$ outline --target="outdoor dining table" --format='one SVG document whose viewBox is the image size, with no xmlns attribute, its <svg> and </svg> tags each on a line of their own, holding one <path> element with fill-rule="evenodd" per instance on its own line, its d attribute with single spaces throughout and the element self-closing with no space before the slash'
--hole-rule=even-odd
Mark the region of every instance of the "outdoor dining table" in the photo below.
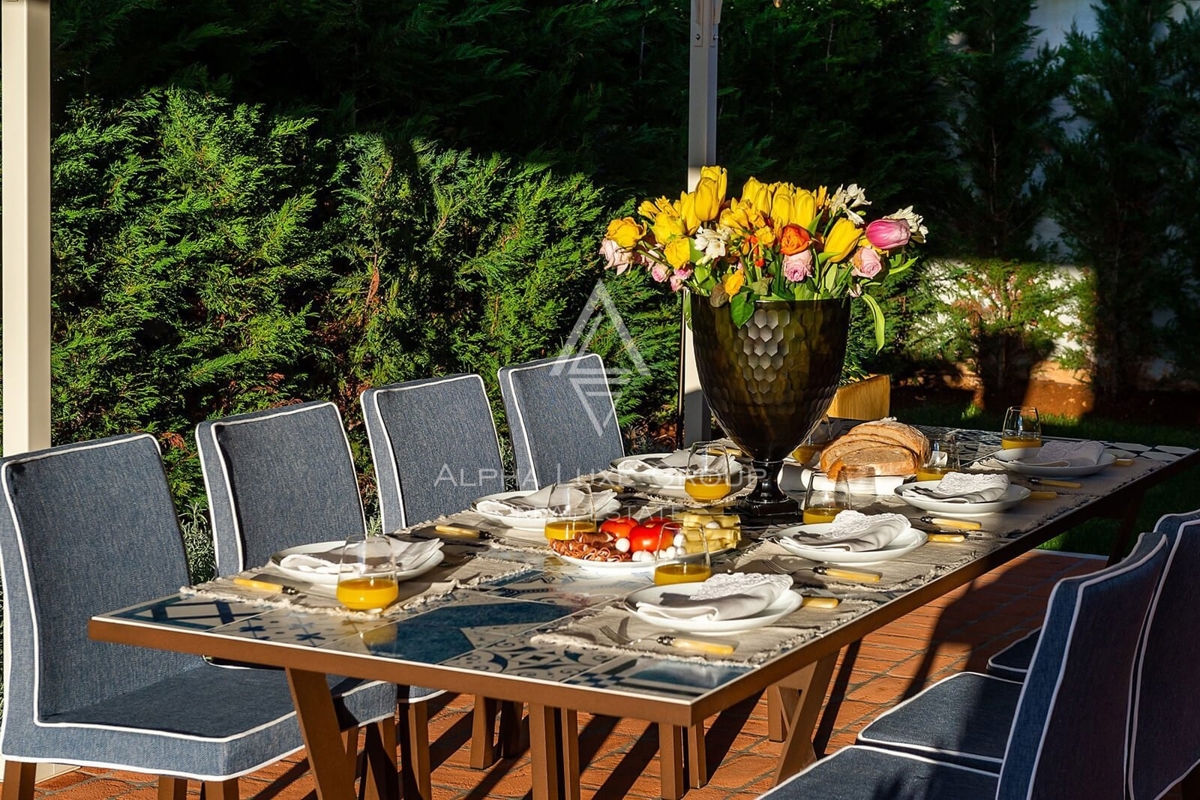
<svg viewBox="0 0 1200 800">
<path fill-rule="evenodd" d="M 346 755 L 325 675 L 338 674 L 527 703 L 535 799 L 579 798 L 578 711 L 643 720 L 658 725 L 664 798 L 678 798 L 686 791 L 685 758 L 692 785 L 703 784 L 707 775 L 701 736 L 706 719 L 767 690 L 773 699 L 772 738 L 784 740 L 776 771 L 777 783 L 816 758 L 811 739 L 840 649 L 1086 520 L 1100 516 L 1119 517 L 1124 538 L 1132 532 L 1144 491 L 1200 461 L 1200 451 L 1116 443 L 1130 458 L 1093 476 L 1078 478 L 1081 488 L 1059 489 L 1055 499 L 1025 501 L 1020 508 L 979 518 L 983 527 L 958 543 L 930 543 L 877 569 L 885 573 L 880 584 L 852 584 L 817 575 L 762 535 L 778 528 L 750 533 L 736 550 L 714 561 L 714 569 L 771 572 L 782 562 L 805 593 L 830 594 L 842 600 L 837 609 L 802 608 L 756 637 L 739 635 L 735 656 L 701 656 L 670 649 L 645 632 L 622 644 L 593 636 L 597 620 L 620 619 L 622 597 L 652 584 L 650 573 L 584 571 L 563 563 L 544 546 L 505 538 L 501 529 L 479 543 L 447 543 L 446 566 L 456 570 L 453 585 L 421 584 L 384 616 L 329 614 L 182 587 L 180 593 L 94 617 L 89 626 L 92 638 L 286 669 L 320 799 L 348 800 L 354 796 L 353 764 Z M 986 454 L 1000 447 L 996 433 L 959 431 L 976 468 L 987 468 Z M 879 509 L 908 515 L 917 525 L 922 512 L 885 496 Z M 466 512 L 447 519 L 487 528 L 486 521 Z M 489 564 L 476 581 L 467 580 L 472 562 Z"/>
</svg>

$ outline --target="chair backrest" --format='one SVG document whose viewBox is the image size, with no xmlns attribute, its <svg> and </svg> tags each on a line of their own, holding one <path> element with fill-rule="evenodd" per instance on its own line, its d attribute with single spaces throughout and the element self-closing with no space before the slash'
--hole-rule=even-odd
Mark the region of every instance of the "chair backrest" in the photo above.
<svg viewBox="0 0 1200 800">
<path fill-rule="evenodd" d="M 145 434 L 66 445 L 0 460 L 0 480 L 5 502 L 0 513 L 0 542 L 4 595 L 4 717 L 0 751 L 18 753 L 57 727 L 52 717 L 143 687 L 197 664 L 195 657 L 93 641 L 88 636 L 89 617 L 173 593 L 189 582 L 183 541 L 155 438 Z"/>
<path fill-rule="evenodd" d="M 1078 797 L 1093 800 L 1123 800 L 1134 662 L 1148 611 L 1173 550 L 1166 537 L 1157 533 L 1144 534 L 1131 557 L 1114 566 L 1086 576 L 1061 580 L 1052 592 L 1043 628 L 1021 695 L 1001 771 L 997 799 Z"/>
<path fill-rule="evenodd" d="M 196 435 L 208 498 L 215 542 L 217 571 L 224 576 L 267 563 L 272 554 L 287 547 L 341 539 L 365 531 L 365 519 L 353 458 L 339 411 L 332 402 L 312 402 L 203 422 L 197 428 Z"/>
<path fill-rule="evenodd" d="M 1175 541 L 1175 552 L 1151 611 L 1135 674 L 1135 692 L 1132 716 L 1129 773 L 1129 796 L 1134 800 L 1159 798 L 1200 763 L 1200 686 L 1196 680 L 1200 673 L 1200 548 L 1200 510 L 1185 514 L 1168 515 L 1160 519 L 1155 529 Z"/>
<path fill-rule="evenodd" d="M 518 485 L 523 489 L 532 489 L 606 468 L 611 461 L 624 455 L 624 447 L 603 361 L 596 353 L 540 360 L 499 369 L 499 380 L 513 443 Z"/>
<path fill-rule="evenodd" d="M 476 498 L 505 490 L 499 441 L 483 381 L 478 374 L 462 374 L 369 389 L 360 397 L 378 483 L 383 529 L 388 532 L 468 508 Z"/>
</svg>

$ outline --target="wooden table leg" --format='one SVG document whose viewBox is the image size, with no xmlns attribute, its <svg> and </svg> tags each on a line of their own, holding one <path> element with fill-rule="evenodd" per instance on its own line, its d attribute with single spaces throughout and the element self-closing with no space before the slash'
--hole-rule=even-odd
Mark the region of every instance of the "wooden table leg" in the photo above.
<svg viewBox="0 0 1200 800">
<path fill-rule="evenodd" d="M 564 800 L 581 800 L 580 777 L 580 770 L 578 714 L 576 710 L 568 709 L 561 709 L 559 721 L 561 732 L 562 783 Z"/>
<path fill-rule="evenodd" d="M 482 695 L 475 695 L 472 724 L 471 747 L 471 768 L 476 769 L 484 769 L 491 766 L 495 761 L 494 733 L 495 727 L 496 701 L 487 698 Z"/>
<path fill-rule="evenodd" d="M 428 725 L 428 702 L 418 699 L 400 703 L 400 708 L 405 720 L 403 727 L 403 740 L 401 744 L 402 758 L 402 779 L 405 798 L 412 798 L 413 791 L 422 800 L 432 800 L 430 752 Z"/>
<path fill-rule="evenodd" d="M 1118 533 L 1106 564 L 1110 566 L 1123 559 L 1136 525 L 1137 517 L 1141 507 L 1144 493 L 1140 492 L 1130 497 L 1121 518 Z"/>
<path fill-rule="evenodd" d="M 787 729 L 787 736 L 778 764 L 775 779 L 775 786 L 817 759 L 812 742 L 812 736 L 837 660 L 837 653 L 833 653 L 810 665 L 796 674 L 797 682 L 787 681 L 794 686 L 803 682 L 800 700 L 792 711 Z"/>
<path fill-rule="evenodd" d="M 660 722 L 659 727 L 660 748 L 661 795 L 664 800 L 679 800 L 685 792 L 683 768 L 683 748 L 684 728 Z"/>
<path fill-rule="evenodd" d="M 701 722 L 687 728 L 687 754 L 689 787 L 693 789 L 700 788 L 706 785 L 709 777 L 707 767 L 704 723 Z"/>
<path fill-rule="evenodd" d="M 33 800 L 36 775 L 36 763 L 15 761 L 10 759 L 5 762 L 3 782 L 3 800 Z"/>
<path fill-rule="evenodd" d="M 325 674 L 290 668 L 286 672 L 303 738 L 306 748 L 319 800 L 351 800 L 355 799 L 354 772 L 345 750 L 332 698 Z"/>
<path fill-rule="evenodd" d="M 395 718 L 389 718 L 367 726 L 364 753 L 367 762 L 363 777 L 364 784 L 362 793 L 365 800 L 394 800 L 400 796 L 399 787 L 399 769 Z"/>
<path fill-rule="evenodd" d="M 556 729 L 556 710 L 539 704 L 529 703 L 528 710 L 532 775 L 533 800 L 561 800 L 561 795 L 558 772 L 560 761 L 558 746 L 555 735 Z"/>
<path fill-rule="evenodd" d="M 501 756 L 505 758 L 515 758 L 521 755 L 523 751 L 521 724 L 524 704 L 520 702 L 508 701 L 501 701 L 499 709 L 499 739 Z"/>
<path fill-rule="evenodd" d="M 787 725 L 790 720 L 799 701 L 800 693 L 796 688 L 776 684 L 768 687 L 767 693 L 768 733 L 769 742 L 782 742 L 786 740 L 787 734 Z"/>
</svg>

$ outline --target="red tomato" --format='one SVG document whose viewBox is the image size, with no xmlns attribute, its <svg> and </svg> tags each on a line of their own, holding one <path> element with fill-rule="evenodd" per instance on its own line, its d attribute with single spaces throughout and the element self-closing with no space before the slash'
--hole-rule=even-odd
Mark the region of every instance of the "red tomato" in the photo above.
<svg viewBox="0 0 1200 800">
<path fill-rule="evenodd" d="M 660 540 L 663 545 L 670 544 L 670 541 L 663 541 L 663 528 L 669 525 L 677 525 L 670 518 L 660 517 L 652 517 L 645 520 L 634 528 L 629 534 L 630 546 L 630 552 L 648 551 L 655 552 L 660 548 Z"/>
<path fill-rule="evenodd" d="M 602 532 L 609 533 L 618 538 L 627 538 L 632 530 L 638 526 L 638 520 L 625 516 L 605 520 L 599 525 Z"/>
</svg>

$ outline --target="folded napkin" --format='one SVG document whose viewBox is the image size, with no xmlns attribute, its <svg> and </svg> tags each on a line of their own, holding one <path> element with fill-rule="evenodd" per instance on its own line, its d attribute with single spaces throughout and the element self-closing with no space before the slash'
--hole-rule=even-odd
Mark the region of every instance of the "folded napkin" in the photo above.
<svg viewBox="0 0 1200 800">
<path fill-rule="evenodd" d="M 1008 490 L 1009 480 L 1006 475 L 948 473 L 933 487 L 908 486 L 903 490 L 905 494 L 915 494 L 948 503 L 977 503 L 992 502 L 1004 497 Z"/>
<path fill-rule="evenodd" d="M 757 614 L 778 600 L 793 584 L 792 576 L 739 573 L 725 573 L 716 575 L 703 582 L 695 593 L 688 595 L 673 593 L 662 593 L 659 603 L 639 602 L 636 607 L 640 613 L 664 619 L 686 621 L 711 621 L 743 619 Z"/>
<path fill-rule="evenodd" d="M 555 495 L 555 505 L 550 507 L 551 496 L 558 484 L 551 484 L 525 496 L 511 497 L 503 500 L 491 499 L 476 501 L 475 510 L 481 513 L 514 518 L 533 519 L 577 516 L 588 513 L 589 509 L 587 492 L 577 487 L 568 487 L 566 503 L 557 502 L 562 496 L 561 491 Z M 591 492 L 593 508 L 598 511 L 611 502 L 616 494 L 612 491 Z"/>
<path fill-rule="evenodd" d="M 330 543 L 330 548 L 326 550 L 301 554 L 290 554 L 279 561 L 280 566 L 288 569 L 320 575 L 338 575 L 341 570 L 341 560 L 344 543 Z M 441 539 L 433 539 L 417 542 L 406 542 L 388 538 L 398 571 L 410 569 L 430 558 L 434 552 L 440 549 L 443 543 Z M 347 565 L 347 569 L 360 573 L 363 569 L 363 565 L 359 564 Z"/>
<path fill-rule="evenodd" d="M 648 473 L 656 473 L 660 472 L 680 477 L 684 476 L 687 470 L 689 455 L 689 451 L 675 451 L 668 454 L 625 459 L 617 463 L 616 470 L 621 474 L 643 476 Z"/>
<path fill-rule="evenodd" d="M 1065 441 L 1048 441 L 1034 453 L 1018 460 L 1024 464 L 1038 466 L 1074 466 L 1084 467 L 1097 465 L 1104 456 L 1105 448 L 1103 443 L 1095 441 L 1069 442 Z"/>
<path fill-rule="evenodd" d="M 868 515 L 852 510 L 847 510 L 839 513 L 834 519 L 828 532 L 822 535 L 802 533 L 789 537 L 809 548 L 853 552 L 866 552 L 879 550 L 885 547 L 911 527 L 906 517 L 892 513 Z"/>
</svg>

